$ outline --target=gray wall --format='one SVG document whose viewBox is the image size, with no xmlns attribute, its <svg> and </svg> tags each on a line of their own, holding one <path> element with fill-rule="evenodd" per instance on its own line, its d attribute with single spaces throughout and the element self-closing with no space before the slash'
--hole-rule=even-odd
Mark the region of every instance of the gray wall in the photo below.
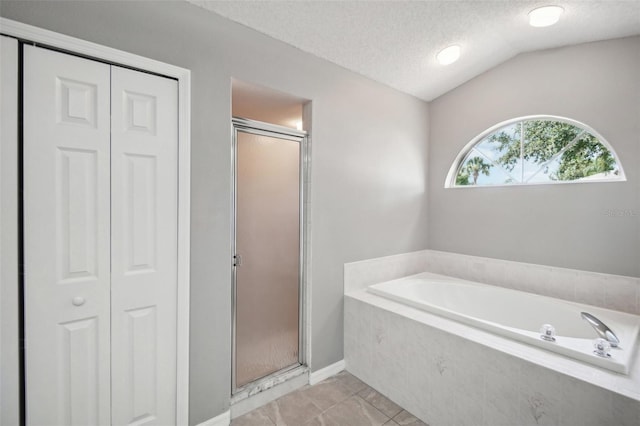
<svg viewBox="0 0 640 426">
<path fill-rule="evenodd" d="M 428 107 L 426 103 L 378 84 L 189 4 L 180 2 L 43 2 L 2 0 L 0 10 L 2 16 L 187 68 L 192 69 L 192 169 L 190 423 L 196 424 L 215 416 L 229 408 L 231 351 L 230 342 L 231 297 L 230 290 L 230 161 L 231 77 L 266 86 L 312 101 L 313 139 L 312 158 L 312 369 L 317 370 L 343 358 L 343 263 L 368 258 L 423 249 L 427 246 L 426 153 L 428 134 Z"/>
<path fill-rule="evenodd" d="M 430 105 L 429 176 L 429 248 L 466 254 L 640 277 L 640 36 L 523 54 L 506 62 L 433 101 Z M 457 154 L 471 139 L 493 125 L 508 119 L 533 114 L 551 114 L 575 119 L 592 127 L 608 141 L 619 156 L 627 178 L 627 182 L 526 186 L 517 187 L 444 189 L 446 175 Z"/>
</svg>

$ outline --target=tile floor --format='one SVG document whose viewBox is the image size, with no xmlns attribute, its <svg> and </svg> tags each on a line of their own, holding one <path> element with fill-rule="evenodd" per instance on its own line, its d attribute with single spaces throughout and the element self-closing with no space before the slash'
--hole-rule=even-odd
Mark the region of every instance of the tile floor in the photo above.
<svg viewBox="0 0 640 426">
<path fill-rule="evenodd" d="M 344 371 L 313 386 L 306 386 L 235 419 L 231 422 L 231 426 L 378 426 L 382 425 L 391 426 L 428 426 L 394 403 L 346 371 Z"/>
</svg>

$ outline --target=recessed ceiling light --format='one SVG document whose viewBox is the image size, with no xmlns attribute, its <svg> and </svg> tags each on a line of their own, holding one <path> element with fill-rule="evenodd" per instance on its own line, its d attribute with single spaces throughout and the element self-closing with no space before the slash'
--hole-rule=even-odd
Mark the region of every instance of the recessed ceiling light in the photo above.
<svg viewBox="0 0 640 426">
<path fill-rule="evenodd" d="M 558 22 L 560 17 L 564 10 L 561 6 L 544 6 L 531 10 L 528 15 L 529 17 L 529 24 L 534 27 L 545 27 L 550 26 Z"/>
<path fill-rule="evenodd" d="M 440 51 L 436 56 L 438 62 L 442 65 L 448 65 L 453 63 L 459 59 L 460 55 L 460 45 L 452 45 Z"/>
</svg>

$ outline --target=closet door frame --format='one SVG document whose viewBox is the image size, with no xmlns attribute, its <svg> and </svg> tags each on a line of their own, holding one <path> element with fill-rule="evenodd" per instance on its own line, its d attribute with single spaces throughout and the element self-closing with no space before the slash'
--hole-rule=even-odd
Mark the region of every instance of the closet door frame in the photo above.
<svg viewBox="0 0 640 426">
<path fill-rule="evenodd" d="M 178 282 L 177 295 L 177 352 L 176 421 L 178 425 L 188 425 L 189 387 L 189 292 L 190 201 L 190 70 L 79 39 L 0 17 L 0 32 L 4 35 L 18 39 L 26 43 L 44 46 L 108 63 L 153 73 L 176 79 L 178 83 L 178 201 L 177 278 Z M 17 194 L 2 191 L 2 205 L 18 205 Z M 0 283 L 1 287 L 18 287 L 17 275 L 13 281 L 4 280 Z M 9 176 L 16 171 L 3 167 L 0 171 L 2 178 Z M 15 376 L 12 380 L 20 380 L 20 365 L 15 365 L 12 371 Z M 2 410 L 15 410 L 15 416 L 19 415 L 20 406 L 4 407 L 4 399 Z M 3 158 L 4 165 L 9 161 L 17 165 L 19 160 L 17 152 L 14 160 Z M 21 320 L 17 311 L 12 319 L 17 325 Z M 17 307 L 20 300 L 11 301 L 3 299 L 3 304 L 15 303 Z M 16 258 L 19 254 L 17 245 L 13 254 Z"/>
</svg>

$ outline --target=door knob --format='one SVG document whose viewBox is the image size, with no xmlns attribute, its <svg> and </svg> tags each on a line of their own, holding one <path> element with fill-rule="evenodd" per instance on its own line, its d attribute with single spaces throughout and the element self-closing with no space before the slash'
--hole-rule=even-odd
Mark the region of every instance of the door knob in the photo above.
<svg viewBox="0 0 640 426">
<path fill-rule="evenodd" d="M 79 296 L 77 296 L 72 299 L 72 301 L 73 305 L 78 306 L 80 306 L 84 304 L 86 300 L 84 299 L 86 298 Z"/>
</svg>

